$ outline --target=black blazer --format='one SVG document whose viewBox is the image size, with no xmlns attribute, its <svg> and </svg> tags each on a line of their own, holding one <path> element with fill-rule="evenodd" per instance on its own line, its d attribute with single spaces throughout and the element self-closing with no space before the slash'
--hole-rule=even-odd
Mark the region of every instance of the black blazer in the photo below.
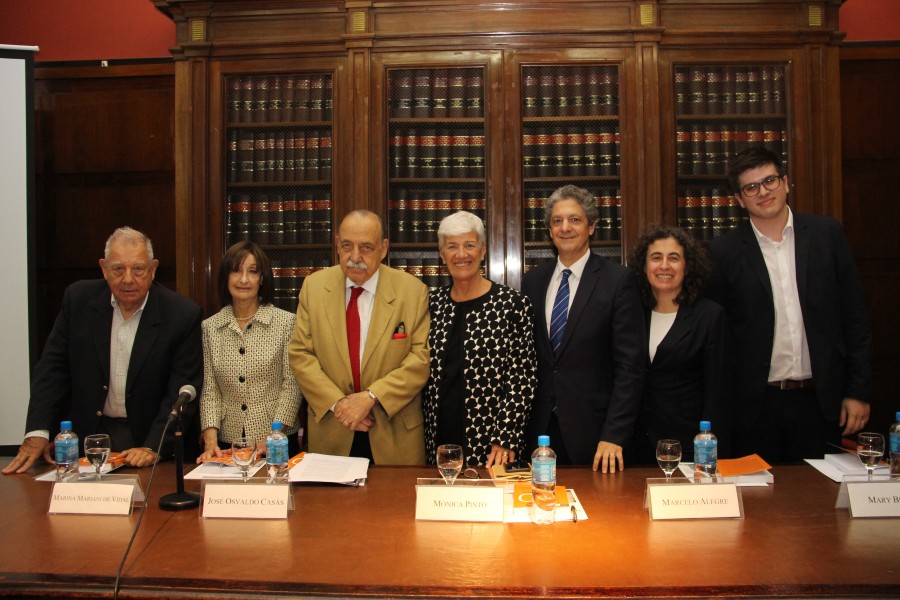
<svg viewBox="0 0 900 600">
<path fill-rule="evenodd" d="M 105 280 L 80 280 L 66 289 L 61 309 L 32 377 L 31 392 L 25 431 L 45 429 L 57 432 L 60 420 L 70 418 L 80 439 L 97 431 L 109 384 L 110 342 L 112 319 L 111 292 Z M 198 398 L 202 388 L 203 368 L 200 328 L 202 314 L 199 306 L 188 298 L 181 296 L 154 282 L 151 286 L 132 349 L 126 385 L 126 409 L 135 444 L 157 450 L 169 412 L 181 386 L 191 383 L 197 390 Z M 161 454 L 166 457 L 173 452 L 170 435 Z"/>
<path fill-rule="evenodd" d="M 579 283 L 567 320 L 559 358 L 555 357 L 550 344 L 545 313 L 546 296 L 556 261 L 547 262 L 527 272 L 523 282 L 523 291 L 530 299 L 535 312 L 534 335 L 538 361 L 538 381 L 534 404 L 526 431 L 527 452 L 535 448 L 538 435 L 546 433 L 551 413 L 551 400 L 558 406 L 558 418 L 566 449 L 574 464 L 592 464 L 600 440 L 624 446 L 631 436 L 639 409 L 647 350 L 647 340 L 640 294 L 633 274 L 626 268 L 591 253 Z M 560 446 L 561 440 L 551 440 L 551 446 Z"/>
<path fill-rule="evenodd" d="M 794 214 L 795 248 L 797 284 L 819 405 L 825 420 L 838 422 L 844 396 L 868 401 L 870 384 L 870 328 L 862 285 L 847 243 L 838 222 L 825 216 Z M 715 268 L 708 289 L 708 296 L 726 308 L 735 392 L 732 407 L 735 430 L 746 430 L 753 426 L 760 413 L 768 377 L 775 326 L 775 312 L 770 279 L 760 247 L 748 220 L 734 231 L 713 240 L 709 249 Z"/>
<path fill-rule="evenodd" d="M 658 440 L 669 438 L 681 441 L 684 461 L 693 461 L 693 438 L 698 431 L 700 420 L 710 420 L 716 436 L 721 437 L 726 430 L 726 422 L 720 421 L 717 406 L 722 400 L 725 388 L 725 364 L 726 334 L 725 311 L 721 306 L 702 297 L 693 305 L 680 305 L 672 326 L 658 346 L 653 362 L 648 361 L 637 441 L 644 446 L 638 449 L 639 461 L 655 464 L 655 447 Z M 649 335 L 651 311 L 645 311 L 646 329 Z"/>
</svg>

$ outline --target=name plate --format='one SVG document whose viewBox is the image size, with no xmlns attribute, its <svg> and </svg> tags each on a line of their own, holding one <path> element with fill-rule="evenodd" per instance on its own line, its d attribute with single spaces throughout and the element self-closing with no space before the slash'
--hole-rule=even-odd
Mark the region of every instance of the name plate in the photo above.
<svg viewBox="0 0 900 600">
<path fill-rule="evenodd" d="M 48 513 L 54 514 L 130 515 L 135 485 L 125 484 L 88 482 L 60 482 L 54 484 Z"/>
<path fill-rule="evenodd" d="M 416 520 L 487 522 L 503 522 L 503 488 L 483 485 L 471 485 L 459 480 L 453 485 L 447 485 L 441 480 L 420 480 L 416 487 Z"/>
<path fill-rule="evenodd" d="M 648 481 L 648 496 L 651 520 L 742 518 L 742 504 L 736 483 L 670 483 L 654 484 Z"/>
<path fill-rule="evenodd" d="M 202 517 L 206 518 L 259 519 L 287 519 L 290 501 L 290 484 L 216 483 L 210 482 L 203 486 Z"/>
<path fill-rule="evenodd" d="M 900 517 L 900 480 L 895 479 L 887 481 L 847 482 L 847 489 L 851 517 Z"/>
</svg>

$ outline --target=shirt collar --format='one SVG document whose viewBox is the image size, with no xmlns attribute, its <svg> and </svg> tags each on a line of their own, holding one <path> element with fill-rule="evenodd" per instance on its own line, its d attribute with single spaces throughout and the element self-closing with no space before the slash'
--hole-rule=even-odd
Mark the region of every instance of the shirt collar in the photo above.
<svg viewBox="0 0 900 600">
<path fill-rule="evenodd" d="M 759 243 L 760 242 L 766 242 L 772 244 L 777 244 L 780 242 L 776 242 L 767 236 L 760 232 L 753 222 L 754 221 L 750 220 L 751 227 Z M 793 233 L 793 213 L 788 205 L 788 218 L 782 233 L 782 239 L 783 241 L 789 232 Z"/>
<path fill-rule="evenodd" d="M 145 296 L 144 300 L 141 305 L 139 309 L 135 311 L 132 315 L 132 317 L 142 312 L 146 305 L 150 294 L 149 289 L 148 292 Z M 118 310 L 118 304 L 115 296 L 111 293 L 111 305 L 114 310 Z"/>
<path fill-rule="evenodd" d="M 557 260 L 556 267 L 554 273 L 554 279 L 558 279 L 563 270 L 570 269 L 573 275 L 576 279 L 580 278 L 586 266 L 586 264 L 591 254 L 590 248 L 588 248 L 582 257 L 581 257 L 571 265 L 567 267 L 562 264 L 558 257 Z"/>
<path fill-rule="evenodd" d="M 360 286 L 359 286 L 348 278 L 345 277 L 345 288 L 360 287 L 373 295 L 375 295 L 377 288 L 380 272 L 380 268 L 365 282 Z"/>
</svg>

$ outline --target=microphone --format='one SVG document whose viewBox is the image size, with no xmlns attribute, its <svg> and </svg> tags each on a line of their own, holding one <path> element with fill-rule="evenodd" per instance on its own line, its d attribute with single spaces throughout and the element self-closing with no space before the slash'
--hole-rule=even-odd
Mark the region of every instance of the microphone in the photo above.
<svg viewBox="0 0 900 600">
<path fill-rule="evenodd" d="M 169 413 L 168 420 L 170 422 L 177 418 L 184 406 L 188 404 L 196 398 L 196 388 L 188 383 L 180 388 L 178 397 L 174 403 L 172 411 Z"/>
</svg>

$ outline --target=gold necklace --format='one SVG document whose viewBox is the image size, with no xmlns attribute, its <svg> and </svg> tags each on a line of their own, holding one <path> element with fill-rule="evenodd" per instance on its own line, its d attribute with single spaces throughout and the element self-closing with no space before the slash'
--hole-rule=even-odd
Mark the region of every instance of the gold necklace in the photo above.
<svg viewBox="0 0 900 600">
<path fill-rule="evenodd" d="M 236 321 L 248 321 L 255 317 L 258 312 L 258 307 L 257 310 L 251 315 L 247 317 L 239 317 L 235 314 L 234 316 Z"/>
</svg>

